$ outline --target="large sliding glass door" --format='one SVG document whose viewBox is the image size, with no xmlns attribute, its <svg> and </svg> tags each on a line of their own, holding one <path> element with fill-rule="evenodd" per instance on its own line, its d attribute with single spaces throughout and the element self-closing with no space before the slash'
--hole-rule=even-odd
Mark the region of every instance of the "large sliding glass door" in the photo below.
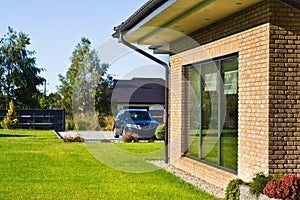
<svg viewBox="0 0 300 200">
<path fill-rule="evenodd" d="M 237 171 L 237 148 L 238 126 L 238 56 L 234 55 L 226 58 L 217 59 L 213 61 L 204 62 L 193 66 L 186 67 L 185 72 L 186 81 L 185 108 L 186 133 L 185 142 L 187 155 L 200 160 L 235 171 Z"/>
</svg>

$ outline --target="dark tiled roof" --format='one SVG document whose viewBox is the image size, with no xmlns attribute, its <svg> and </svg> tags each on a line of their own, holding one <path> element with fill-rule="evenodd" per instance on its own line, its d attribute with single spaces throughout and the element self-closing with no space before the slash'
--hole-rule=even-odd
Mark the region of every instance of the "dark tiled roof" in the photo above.
<svg viewBox="0 0 300 200">
<path fill-rule="evenodd" d="M 120 104 L 118 103 L 143 104 L 164 104 L 165 100 L 165 82 L 163 79 L 157 78 L 134 78 L 130 80 L 116 80 L 115 82 L 115 86 L 112 92 L 112 102 Z"/>
</svg>

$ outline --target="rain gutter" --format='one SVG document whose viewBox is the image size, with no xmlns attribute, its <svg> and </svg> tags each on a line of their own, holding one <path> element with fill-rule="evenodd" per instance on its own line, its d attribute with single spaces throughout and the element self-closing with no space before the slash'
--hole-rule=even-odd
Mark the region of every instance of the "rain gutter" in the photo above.
<svg viewBox="0 0 300 200">
<path fill-rule="evenodd" d="M 165 163 L 169 164 L 169 145 L 168 128 L 169 110 L 168 102 L 169 100 L 168 96 L 169 86 L 169 64 L 166 63 L 159 59 L 148 53 L 136 46 L 128 42 L 124 39 L 124 36 L 120 30 L 119 32 L 119 42 L 139 53 L 148 58 L 152 60 L 165 68 L 165 117 L 164 121 L 165 127 L 165 134 L 164 138 L 165 146 Z"/>
</svg>

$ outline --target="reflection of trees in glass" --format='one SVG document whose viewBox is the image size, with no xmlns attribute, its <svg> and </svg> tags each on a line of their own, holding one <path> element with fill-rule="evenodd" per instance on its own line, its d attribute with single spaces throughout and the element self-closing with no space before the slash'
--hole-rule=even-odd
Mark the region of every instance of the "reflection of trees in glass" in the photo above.
<svg viewBox="0 0 300 200">
<path fill-rule="evenodd" d="M 191 117 L 190 123 L 190 127 L 192 130 L 199 129 L 199 121 L 200 105 L 200 101 L 199 103 L 200 97 L 200 76 L 199 69 L 195 68 L 190 68 L 190 92 L 189 90 L 190 96 L 190 113 Z"/>
<path fill-rule="evenodd" d="M 212 63 L 206 64 L 202 66 L 202 97 L 202 128 L 205 129 L 217 129 L 218 125 L 218 81 L 217 79 L 218 75 L 218 71 L 217 64 L 218 63 L 214 62 Z"/>
</svg>

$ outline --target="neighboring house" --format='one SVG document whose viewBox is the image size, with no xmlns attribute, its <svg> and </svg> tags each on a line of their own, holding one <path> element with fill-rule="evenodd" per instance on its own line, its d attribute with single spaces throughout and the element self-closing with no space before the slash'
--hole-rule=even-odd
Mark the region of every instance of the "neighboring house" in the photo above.
<svg viewBox="0 0 300 200">
<path fill-rule="evenodd" d="M 150 0 L 121 25 L 115 28 L 114 36 L 128 46 L 125 42 L 149 45 L 158 53 L 166 53 L 170 54 L 169 95 L 169 133 L 168 158 L 170 163 L 179 168 L 192 173 L 218 186 L 225 188 L 230 180 L 238 177 L 246 181 L 251 180 L 257 172 L 262 172 L 267 174 L 284 173 L 300 173 L 300 22 L 299 1 L 290 0 Z"/>
<path fill-rule="evenodd" d="M 111 89 L 112 92 L 111 101 L 113 105 L 112 107 L 117 111 L 124 109 L 130 108 L 137 109 L 144 109 L 149 110 L 154 119 L 162 124 L 164 122 L 163 118 L 164 114 L 165 94 L 165 81 L 160 78 L 134 78 L 130 80 L 114 80 L 114 85 Z"/>
</svg>

